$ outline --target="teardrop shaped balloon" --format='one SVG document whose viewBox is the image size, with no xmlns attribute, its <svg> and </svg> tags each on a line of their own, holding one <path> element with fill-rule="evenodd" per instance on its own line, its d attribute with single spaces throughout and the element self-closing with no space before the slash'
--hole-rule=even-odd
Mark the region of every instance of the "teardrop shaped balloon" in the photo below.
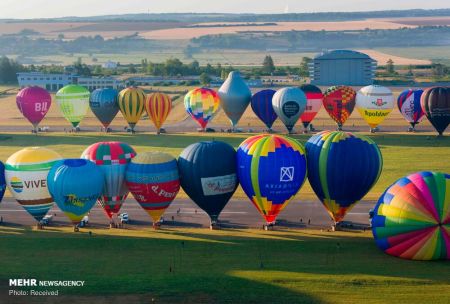
<svg viewBox="0 0 450 304">
<path fill-rule="evenodd" d="M 130 191 L 136 200 L 141 206 L 151 217 L 155 227 L 166 210 L 175 198 L 180 188 L 180 184 L 177 163 L 176 159 L 169 154 L 160 152 L 147 152 L 145 153 L 139 153 L 131 162 L 128 166 L 126 173 L 126 183 Z"/>
<path fill-rule="evenodd" d="M 308 127 L 316 116 L 322 106 L 323 102 L 323 94 L 320 88 L 314 85 L 310 84 L 305 84 L 299 87 L 306 94 L 307 102 L 305 110 L 300 117 L 306 132 Z"/>
<path fill-rule="evenodd" d="M 354 109 L 355 105 L 355 101 L 356 93 L 351 87 L 343 86 L 334 86 L 327 89 L 324 93 L 324 98 L 323 103 L 324 107 L 331 118 L 335 121 L 338 126 L 339 131 L 340 130 L 352 113 Z"/>
<path fill-rule="evenodd" d="M 308 179 L 315 193 L 326 209 L 333 220 L 336 222 L 342 221 L 348 211 L 365 196 L 377 181 L 381 173 L 383 162 L 381 153 L 376 143 L 369 138 L 361 135 L 356 135 L 348 132 L 334 131 L 324 131 L 315 135 L 309 139 L 305 146 L 306 150 L 308 169 Z"/>
<path fill-rule="evenodd" d="M 283 88 L 277 91 L 274 95 L 272 101 L 273 108 L 275 112 L 280 119 L 286 127 L 291 134 L 296 123 L 301 115 L 304 111 L 306 107 L 307 101 L 306 96 L 303 91 L 298 88 L 292 87 L 287 88 Z"/>
<path fill-rule="evenodd" d="M 51 96 L 48 91 L 40 87 L 35 86 L 33 87 L 28 87 L 20 90 L 16 97 L 16 102 L 17 106 L 22 114 L 33 126 L 36 133 L 38 125 L 40 123 L 47 113 L 50 108 L 51 104 Z"/>
<path fill-rule="evenodd" d="M 6 188 L 5 172 L 5 168 L 4 164 L 0 161 L 0 202 L 2 201 Z"/>
<path fill-rule="evenodd" d="M 133 132 L 136 125 L 140 119 L 144 110 L 146 97 L 144 91 L 139 88 L 135 87 L 130 87 L 125 89 L 124 89 L 119 93 L 118 98 L 119 109 Z"/>
<path fill-rule="evenodd" d="M 220 88 L 218 92 L 220 98 L 221 106 L 225 113 L 229 119 L 233 128 L 235 128 L 238 122 L 247 108 L 251 100 L 252 95 L 250 90 L 247 84 L 242 77 L 240 73 L 236 71 L 231 71 L 227 78 Z"/>
<path fill-rule="evenodd" d="M 264 218 L 268 224 L 273 223 L 280 212 L 285 208 L 298 192 L 304 183 L 307 175 L 306 166 L 306 158 L 304 149 L 302 145 L 294 139 L 287 137 L 275 135 L 258 135 L 249 138 L 242 142 L 237 151 L 237 170 L 240 183 L 244 191 L 253 204 Z"/>
<path fill-rule="evenodd" d="M 84 87 L 77 85 L 67 85 L 59 90 L 56 94 L 56 101 L 65 119 L 70 122 L 74 128 L 78 127 L 80 123 L 86 115 L 87 111 L 89 107 L 89 100 L 90 94 L 88 90 Z"/>
<path fill-rule="evenodd" d="M 106 130 L 116 116 L 119 110 L 118 101 L 118 94 L 117 90 L 110 88 L 95 89 L 91 94 L 89 103 L 91 110 Z"/>
<path fill-rule="evenodd" d="M 266 89 L 255 93 L 252 97 L 251 102 L 251 106 L 253 111 L 260 120 L 266 125 L 269 130 L 271 130 L 273 124 L 277 118 L 277 114 L 275 112 L 273 108 L 272 101 L 273 95 L 277 92 L 274 90 Z"/>
<path fill-rule="evenodd" d="M 356 106 L 361 116 L 368 124 L 372 130 L 382 123 L 392 110 L 394 106 L 394 99 L 392 91 L 386 87 L 375 85 L 372 85 L 361 88 L 358 92 L 356 98 Z"/>
<path fill-rule="evenodd" d="M 196 88 L 187 93 L 184 99 L 185 108 L 187 112 L 199 125 L 203 129 L 205 129 L 209 121 L 211 121 L 220 108 L 220 98 L 218 94 L 213 90 L 208 88 Z"/>
<path fill-rule="evenodd" d="M 450 87 L 432 87 L 434 88 L 429 88 L 424 91 L 421 97 L 421 107 L 427 118 L 434 127 L 439 134 L 439 135 L 443 135 L 445 130 L 450 123 Z"/>
<path fill-rule="evenodd" d="M 100 168 L 90 161 L 83 159 L 66 159 L 58 162 L 53 166 L 48 175 L 48 188 L 57 205 L 66 215 L 70 219 L 74 225 L 78 225 L 86 214 L 91 210 L 97 199 L 101 194 L 103 188 L 104 178 L 103 174 Z"/>
<path fill-rule="evenodd" d="M 423 111 L 421 107 L 420 101 L 423 90 L 419 89 L 409 89 L 402 92 L 399 96 L 397 102 L 398 108 L 403 117 L 408 121 L 414 130 L 415 125 L 419 123 L 422 119 L 425 113 Z"/>
<path fill-rule="evenodd" d="M 5 176 L 8 188 L 13 196 L 23 208 L 39 222 L 46 215 L 48 211 L 53 205 L 53 200 L 47 188 L 47 175 L 51 168 L 62 156 L 50 149 L 38 147 L 21 149 L 9 157 L 5 164 Z"/>
<path fill-rule="evenodd" d="M 82 153 L 81 158 L 89 160 L 96 164 L 100 168 L 103 173 L 104 179 L 104 183 L 103 190 L 100 197 L 98 198 L 98 202 L 104 210 L 107 217 L 111 220 L 114 214 L 118 214 L 123 203 L 127 197 L 129 192 L 125 182 L 125 176 L 127 167 L 132 158 L 135 157 L 136 153 L 132 147 L 125 143 L 119 142 L 99 142 L 90 146 Z"/>
<path fill-rule="evenodd" d="M 160 129 L 167 118 L 172 108 L 172 101 L 170 97 L 166 94 L 157 92 L 152 94 L 147 97 L 145 105 L 146 111 L 149 117 L 152 121 L 156 128 L 159 135 Z"/>
</svg>

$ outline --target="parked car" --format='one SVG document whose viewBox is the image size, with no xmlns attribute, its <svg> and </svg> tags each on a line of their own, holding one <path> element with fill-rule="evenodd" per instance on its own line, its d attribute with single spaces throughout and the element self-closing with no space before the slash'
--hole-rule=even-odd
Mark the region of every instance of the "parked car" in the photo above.
<svg viewBox="0 0 450 304">
<path fill-rule="evenodd" d="M 129 222 L 129 217 L 128 213 L 122 213 L 118 215 L 118 217 L 121 223 L 123 223 L 128 224 Z"/>
<path fill-rule="evenodd" d="M 45 215 L 40 222 L 42 224 L 40 225 L 47 226 L 51 224 L 49 223 L 51 223 L 53 219 L 53 215 Z"/>
<path fill-rule="evenodd" d="M 84 216 L 79 224 L 79 227 L 84 227 L 88 225 L 89 223 L 89 218 L 86 214 L 86 216 Z"/>
</svg>

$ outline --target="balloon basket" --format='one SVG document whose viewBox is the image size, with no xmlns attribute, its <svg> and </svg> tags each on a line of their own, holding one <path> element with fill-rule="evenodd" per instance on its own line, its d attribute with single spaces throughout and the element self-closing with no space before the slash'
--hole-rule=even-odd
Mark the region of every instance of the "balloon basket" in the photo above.
<svg viewBox="0 0 450 304">
<path fill-rule="evenodd" d="M 78 225 L 76 225 L 73 227 L 73 231 L 75 232 L 79 232 L 79 228 Z"/>
<path fill-rule="evenodd" d="M 275 230 L 273 229 L 275 224 L 273 222 L 271 223 L 267 223 L 263 225 L 263 230 L 266 231 L 273 230 L 271 231 Z"/>
<path fill-rule="evenodd" d="M 152 227 L 154 230 L 159 230 L 161 227 L 161 223 L 159 222 L 153 222 Z"/>
</svg>

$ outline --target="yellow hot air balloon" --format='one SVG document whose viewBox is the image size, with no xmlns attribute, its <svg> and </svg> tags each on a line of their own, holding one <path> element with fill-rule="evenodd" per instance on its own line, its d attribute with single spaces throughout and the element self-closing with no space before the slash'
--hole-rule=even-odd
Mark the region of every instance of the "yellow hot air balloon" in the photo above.
<svg viewBox="0 0 450 304">
<path fill-rule="evenodd" d="M 128 123 L 133 133 L 136 125 L 141 117 L 144 110 L 146 96 L 142 89 L 135 87 L 130 87 L 121 91 L 118 96 L 118 100 L 119 108 L 123 116 Z"/>
<path fill-rule="evenodd" d="M 394 98 L 392 92 L 389 88 L 381 86 L 375 85 L 372 85 L 361 88 L 358 92 L 356 98 L 356 106 L 360 114 L 370 127 L 372 132 L 374 132 L 374 128 L 376 128 L 389 114 L 392 110 L 394 106 Z"/>
<path fill-rule="evenodd" d="M 147 97 L 145 104 L 145 108 L 148 115 L 154 124 L 157 130 L 157 134 L 160 134 L 160 130 L 162 125 L 165 121 L 171 110 L 172 106 L 172 102 L 170 96 L 157 92 L 159 93 L 154 93 Z"/>
</svg>

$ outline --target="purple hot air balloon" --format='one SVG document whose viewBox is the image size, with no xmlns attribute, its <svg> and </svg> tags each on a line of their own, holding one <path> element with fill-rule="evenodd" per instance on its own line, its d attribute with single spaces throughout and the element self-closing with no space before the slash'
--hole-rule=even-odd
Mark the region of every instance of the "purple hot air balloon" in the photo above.
<svg viewBox="0 0 450 304">
<path fill-rule="evenodd" d="M 23 89 L 17 94 L 16 99 L 16 103 L 20 111 L 26 119 L 28 119 L 34 128 L 33 132 L 37 132 L 37 127 L 46 114 L 50 108 L 51 104 L 51 96 L 48 91 L 40 87 L 35 86 L 33 87 L 28 87 Z"/>
</svg>

